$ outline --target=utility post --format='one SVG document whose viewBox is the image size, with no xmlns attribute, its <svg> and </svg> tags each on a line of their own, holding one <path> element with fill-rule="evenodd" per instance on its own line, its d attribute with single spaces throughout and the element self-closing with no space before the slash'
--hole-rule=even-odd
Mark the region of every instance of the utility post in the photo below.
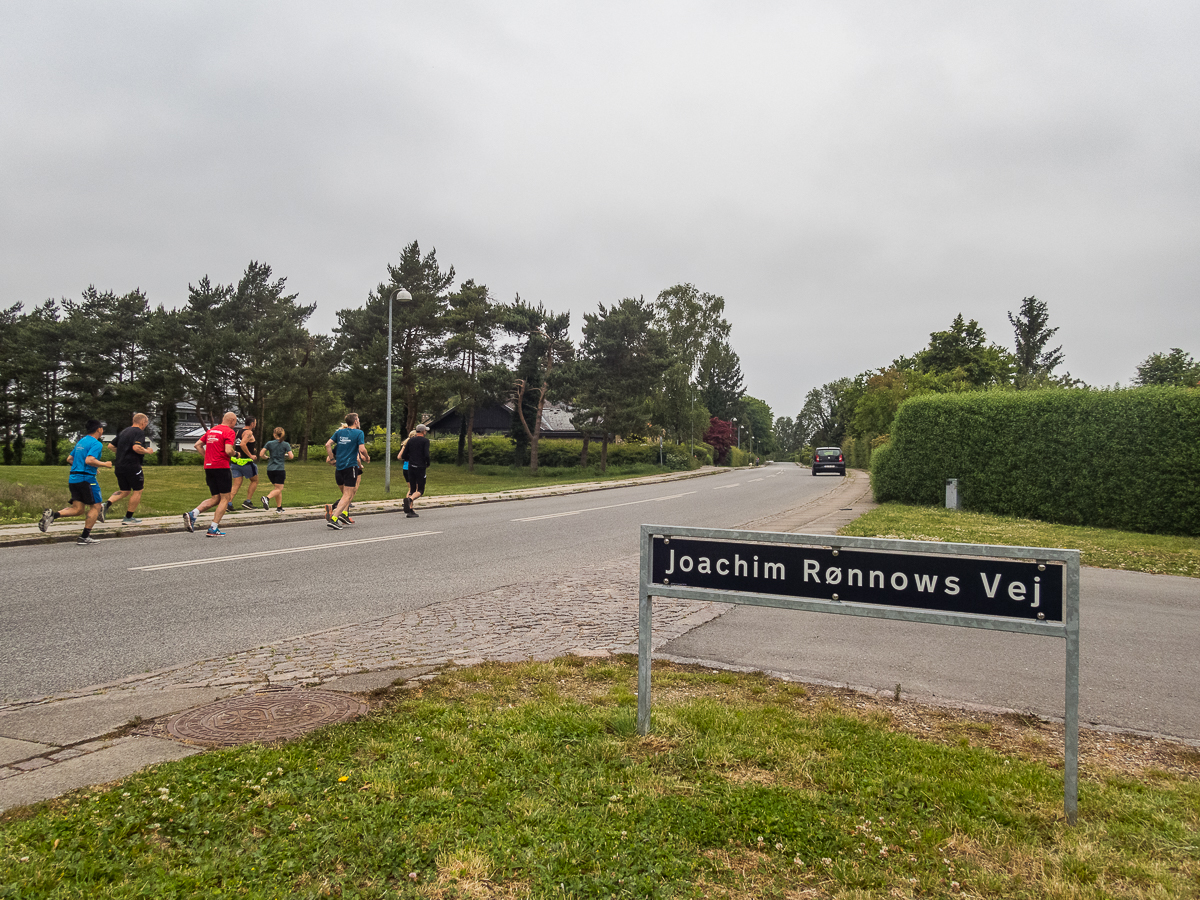
<svg viewBox="0 0 1200 900">
<path fill-rule="evenodd" d="M 387 366 L 385 460 L 385 494 L 390 494 L 391 437 L 392 431 L 391 419 L 392 407 L 392 369 L 393 347 L 393 306 L 396 301 L 404 303 L 412 301 L 412 294 L 403 288 L 398 288 L 388 293 L 388 345 Z"/>
</svg>

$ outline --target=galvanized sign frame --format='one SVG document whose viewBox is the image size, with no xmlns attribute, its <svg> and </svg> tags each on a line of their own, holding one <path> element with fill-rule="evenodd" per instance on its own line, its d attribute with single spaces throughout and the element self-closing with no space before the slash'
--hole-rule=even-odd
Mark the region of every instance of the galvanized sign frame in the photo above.
<svg viewBox="0 0 1200 900">
<path fill-rule="evenodd" d="M 1065 711 L 1064 807 L 1068 823 L 1076 823 L 1078 796 L 1079 597 L 1079 552 L 1075 550 L 929 542 L 902 540 L 711 529 L 676 526 L 641 525 L 640 542 L 638 706 L 637 731 L 644 736 L 649 731 L 651 695 L 652 597 L 678 598 L 976 628 L 1055 637 L 1065 640 Z M 798 590 L 791 586 L 789 595 L 654 582 L 654 538 L 662 538 L 664 545 L 673 537 L 698 539 L 736 552 L 742 546 L 749 557 L 755 548 L 777 546 L 818 548 L 836 557 L 840 551 L 875 551 L 931 562 L 956 558 L 980 560 L 1017 560 L 1045 567 L 1061 563 L 1061 620 L 1048 622 L 1038 618 L 1006 616 L 839 599 L 839 592 L 828 597 L 806 596 L 807 578 Z M 1051 575 L 1058 566 L 1041 570 Z"/>
</svg>

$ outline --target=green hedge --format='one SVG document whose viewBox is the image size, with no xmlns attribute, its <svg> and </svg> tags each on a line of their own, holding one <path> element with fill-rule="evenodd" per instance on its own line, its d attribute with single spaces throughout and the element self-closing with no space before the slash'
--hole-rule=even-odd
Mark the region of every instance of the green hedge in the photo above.
<svg viewBox="0 0 1200 900">
<path fill-rule="evenodd" d="M 539 443 L 539 466 L 554 468 L 570 468 L 579 466 L 582 450 L 582 440 L 554 439 L 542 439 Z M 475 463 L 479 465 L 514 466 L 515 442 L 506 436 L 477 437 L 473 441 Z M 657 444 L 628 443 L 610 443 L 608 450 L 608 465 L 617 467 L 659 463 L 659 449 Z M 458 437 L 431 440 L 431 461 L 435 464 L 456 465 L 458 450 Z M 686 448 L 667 446 L 663 452 L 667 468 L 688 469 Z M 383 435 L 378 435 L 367 447 L 373 461 L 382 459 L 385 445 Z M 602 444 L 594 439 L 589 445 L 588 463 L 590 467 L 598 466 Z M 711 460 L 711 447 L 701 444 L 696 446 L 696 455 L 702 460 Z M 392 451 L 394 455 L 399 452 L 400 437 L 393 434 Z M 519 466 L 529 465 L 529 454 L 526 448 Z"/>
<path fill-rule="evenodd" d="M 1118 391 L 1062 390 L 945 394 L 916 397 L 904 403 L 896 415 L 890 442 L 874 451 L 870 470 L 876 500 L 931 504 L 943 504 L 946 479 L 956 477 L 965 509 L 1058 522 L 1156 533 L 1200 535 L 1200 389 L 1151 387 Z"/>
</svg>

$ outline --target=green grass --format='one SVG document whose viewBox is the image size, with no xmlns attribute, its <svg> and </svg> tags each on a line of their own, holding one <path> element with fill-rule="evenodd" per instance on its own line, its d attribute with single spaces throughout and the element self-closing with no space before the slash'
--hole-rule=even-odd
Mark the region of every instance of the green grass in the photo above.
<svg viewBox="0 0 1200 900">
<path fill-rule="evenodd" d="M 558 484 L 610 480 L 667 472 L 656 466 L 613 467 L 601 476 L 595 468 L 541 468 L 535 477 L 525 468 L 516 469 L 505 466 L 476 466 L 474 474 L 453 465 L 435 465 L 429 469 L 426 497 L 489 493 Z M 35 521 L 45 507 L 59 508 L 68 504 L 67 467 L 16 466 L 0 468 L 0 525 Z M 147 516 L 182 513 L 209 497 L 202 466 L 145 467 L 145 488 L 138 512 Z M 335 500 L 340 492 L 334 482 L 334 470 L 323 461 L 289 462 L 283 499 L 286 507 L 319 506 Z M 356 501 L 385 500 L 383 463 L 375 462 L 366 467 Z M 115 475 L 108 469 L 99 469 L 98 479 L 105 498 L 117 490 Z M 392 465 L 392 498 L 402 497 L 406 490 L 399 462 Z M 261 463 L 257 496 L 272 489 Z M 117 514 L 123 514 L 123 502 L 115 507 Z M 238 499 L 246 496 L 243 484 Z"/>
<path fill-rule="evenodd" d="M 1153 898 L 1194 896 L 1200 888 L 1200 786 L 1194 777 L 1157 773 L 1142 779 L 1084 771 L 1077 827 L 1063 822 L 1061 773 L 1051 762 L 971 744 L 971 730 L 957 741 L 927 741 L 902 732 L 884 707 L 866 708 L 859 698 L 746 675 L 656 665 L 653 734 L 636 735 L 636 659 L 611 660 L 489 665 L 454 672 L 415 691 L 398 691 L 362 722 L 331 727 L 290 745 L 222 750 L 166 764 L 102 789 L 85 790 L 8 816 L 0 825 L 0 897 L 44 898 L 223 897 L 463 898 L 504 897 L 764 898 L 855 897 Z"/>
<path fill-rule="evenodd" d="M 1079 549 L 1082 565 L 1200 578 L 1200 538 L 1149 534 L 1091 527 L 1058 525 L 1035 520 L 896 503 L 885 503 L 846 526 L 838 533 L 849 536 L 878 537 L 969 543 Z"/>
</svg>

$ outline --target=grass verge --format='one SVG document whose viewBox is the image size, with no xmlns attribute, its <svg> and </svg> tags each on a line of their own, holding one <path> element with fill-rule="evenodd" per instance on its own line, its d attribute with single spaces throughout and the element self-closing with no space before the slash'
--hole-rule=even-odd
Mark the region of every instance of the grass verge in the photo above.
<svg viewBox="0 0 1200 900">
<path fill-rule="evenodd" d="M 466 494 L 488 494 L 547 485 L 616 480 L 637 476 L 661 474 L 670 470 L 648 465 L 609 468 L 603 476 L 595 468 L 540 468 L 538 474 L 505 466 L 476 466 L 473 475 L 455 466 L 432 466 L 429 472 L 426 497 Z M 44 466 L 0 467 L 0 525 L 36 521 L 45 507 L 60 508 L 69 504 L 66 467 Z M 145 467 L 145 487 L 138 515 L 182 514 L 209 496 L 201 466 Z M 322 460 L 289 463 L 283 500 L 285 507 L 317 506 L 336 501 L 340 493 L 334 482 L 334 470 Z M 384 466 L 377 462 L 365 468 L 356 502 L 402 497 L 407 490 L 399 464 L 393 464 L 390 496 L 384 489 Z M 118 490 L 114 473 L 102 468 L 97 477 L 105 498 Z M 255 498 L 272 490 L 262 464 Z M 125 502 L 115 505 L 112 515 L 124 515 Z M 237 501 L 239 506 L 247 491 L 243 483 Z"/>
<path fill-rule="evenodd" d="M 506 898 L 529 897 L 847 898 L 926 897 L 1089 898 L 1194 896 L 1200 887 L 1200 755 L 1179 746 L 1180 771 L 1146 770 L 1137 777 L 1085 763 L 1080 794 L 1080 825 L 1068 828 L 1062 817 L 1061 752 L 1035 723 L 1009 722 L 1014 734 L 1039 732 L 996 750 L 998 729 L 985 723 L 910 734 L 899 704 L 744 675 L 656 664 L 653 734 L 636 735 L 636 658 L 489 665 L 456 671 L 418 689 L 390 694 L 364 721 L 329 728 L 290 745 L 213 752 L 155 768 L 106 789 L 84 791 L 8 816 L 0 827 L 0 897 L 217 897 Z"/>
<path fill-rule="evenodd" d="M 1200 537 L 1157 535 L 1089 527 L 1060 525 L 1027 519 L 887 502 L 857 519 L 838 533 L 851 536 L 1076 549 L 1080 550 L 1082 565 L 1200 578 Z"/>
</svg>

